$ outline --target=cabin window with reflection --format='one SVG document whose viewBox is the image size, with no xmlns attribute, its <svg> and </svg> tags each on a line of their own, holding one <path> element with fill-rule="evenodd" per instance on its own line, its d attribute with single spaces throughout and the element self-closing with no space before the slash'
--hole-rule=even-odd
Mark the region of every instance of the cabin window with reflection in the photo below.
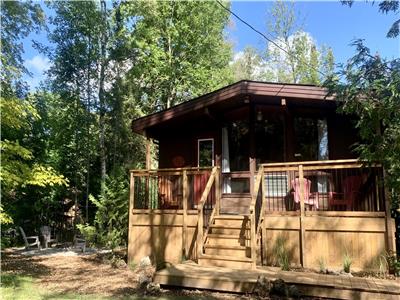
<svg viewBox="0 0 400 300">
<path fill-rule="evenodd" d="M 201 167 L 207 167 L 214 166 L 214 140 L 212 139 L 199 139 L 198 142 L 198 166 Z"/>
</svg>

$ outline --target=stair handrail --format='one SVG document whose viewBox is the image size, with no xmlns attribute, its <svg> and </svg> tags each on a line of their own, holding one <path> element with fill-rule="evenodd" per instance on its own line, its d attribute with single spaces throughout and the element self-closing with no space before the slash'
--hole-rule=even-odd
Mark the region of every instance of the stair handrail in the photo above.
<svg viewBox="0 0 400 300">
<path fill-rule="evenodd" d="M 252 200 L 250 206 L 250 225 L 251 225 L 250 229 L 251 251 L 252 267 L 256 269 L 256 263 L 257 259 L 256 258 L 257 238 L 260 226 L 262 213 L 264 208 L 264 192 L 262 198 L 261 209 L 257 212 L 255 208 L 261 183 L 264 176 L 264 170 L 262 164 L 259 168 L 254 187 L 254 190 L 252 196 Z M 256 212 L 258 215 L 256 217 Z M 262 190 L 263 192 L 263 187 Z"/>
<path fill-rule="evenodd" d="M 197 257 L 199 258 L 203 252 L 204 239 L 203 236 L 204 236 L 203 221 L 204 205 L 207 199 L 210 192 L 215 179 L 218 168 L 219 167 L 213 167 L 212 171 L 208 180 L 205 188 L 203 192 L 197 208 L 198 212 L 198 222 L 197 243 Z M 213 213 L 215 208 L 214 206 Z"/>
</svg>

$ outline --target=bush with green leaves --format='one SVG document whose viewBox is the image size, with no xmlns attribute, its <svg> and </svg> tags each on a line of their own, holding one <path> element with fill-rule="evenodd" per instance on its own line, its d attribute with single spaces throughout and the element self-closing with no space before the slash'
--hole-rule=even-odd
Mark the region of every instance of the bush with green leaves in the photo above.
<svg viewBox="0 0 400 300">
<path fill-rule="evenodd" d="M 95 227 L 88 224 L 78 224 L 77 227 L 81 234 L 89 245 L 95 245 L 96 241 L 97 231 Z"/>
<path fill-rule="evenodd" d="M 97 208 L 95 216 L 94 224 L 97 229 L 97 241 L 103 245 L 112 248 L 119 246 L 127 246 L 128 226 L 128 209 L 129 187 L 128 174 L 123 170 L 118 170 L 111 175 L 107 177 L 104 185 L 102 194 L 97 198 L 91 196 L 90 200 Z"/>
</svg>

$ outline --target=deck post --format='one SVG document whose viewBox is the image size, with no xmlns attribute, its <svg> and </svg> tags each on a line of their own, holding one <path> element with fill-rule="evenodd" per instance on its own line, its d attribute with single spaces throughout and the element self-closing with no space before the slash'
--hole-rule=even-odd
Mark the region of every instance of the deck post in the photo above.
<svg viewBox="0 0 400 300">
<path fill-rule="evenodd" d="M 217 216 L 220 215 L 220 208 L 221 190 L 220 182 L 221 174 L 221 168 L 217 168 L 217 171 L 215 175 L 215 211 Z"/>
<path fill-rule="evenodd" d="M 133 242 L 131 241 L 132 235 L 131 237 L 131 232 L 133 225 L 133 212 L 132 214 L 134 207 L 134 187 L 135 179 L 133 174 L 131 171 L 130 176 L 130 192 L 129 197 L 128 216 L 128 262 L 132 261 L 131 260 L 131 254 L 130 247 L 133 247 Z"/>
<path fill-rule="evenodd" d="M 391 208 L 390 193 L 386 185 L 384 183 L 385 210 L 385 217 L 386 225 L 385 223 L 386 231 L 386 238 L 385 236 L 386 242 L 386 247 L 388 252 L 395 251 L 395 250 L 399 251 L 399 249 L 395 249 L 395 239 L 392 224 L 391 212 Z M 384 179 L 385 179 L 387 175 L 385 169 L 383 169 L 383 175 Z"/>
<path fill-rule="evenodd" d="M 187 215 L 188 197 L 189 193 L 188 192 L 188 182 L 187 171 L 183 170 L 182 180 L 183 184 L 183 223 L 182 244 L 182 252 L 184 259 L 184 260 L 188 259 L 187 242 Z"/>
<path fill-rule="evenodd" d="M 197 241 L 197 255 L 198 263 L 200 266 L 200 259 L 199 259 L 203 253 L 203 208 L 200 208 L 198 211 L 198 216 Z"/>
<path fill-rule="evenodd" d="M 262 206 L 260 207 L 264 208 L 262 212 L 261 213 L 260 217 L 261 219 L 262 217 L 265 230 L 261 230 L 261 236 L 263 252 L 265 252 L 262 254 L 263 258 L 262 264 L 267 264 L 267 244 L 265 236 L 265 234 L 263 239 L 263 233 L 267 233 L 266 232 L 266 228 L 265 223 L 266 225 L 265 214 L 265 203 L 266 199 L 265 198 L 266 192 L 265 179 L 264 168 L 265 167 L 261 166 L 262 170 L 261 188 L 262 202 Z"/>
<path fill-rule="evenodd" d="M 302 267 L 306 267 L 305 256 L 306 258 L 305 251 L 305 236 L 304 217 L 305 213 L 304 212 L 305 209 L 304 204 L 304 180 L 303 165 L 299 165 L 298 168 L 299 173 L 300 191 L 300 243 L 300 256 Z"/>
<path fill-rule="evenodd" d="M 257 258 L 256 257 L 257 253 L 256 248 L 257 248 L 256 231 L 256 226 L 257 226 L 255 218 L 255 209 L 256 208 L 252 207 L 250 209 L 250 226 L 251 224 L 250 230 L 251 238 L 250 236 L 251 248 L 251 253 L 252 265 L 252 269 L 256 269 Z"/>
</svg>

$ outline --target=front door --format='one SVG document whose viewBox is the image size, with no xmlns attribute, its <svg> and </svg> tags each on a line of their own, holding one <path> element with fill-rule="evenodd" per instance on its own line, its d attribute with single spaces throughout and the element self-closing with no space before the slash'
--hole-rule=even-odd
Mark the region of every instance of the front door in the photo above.
<svg viewBox="0 0 400 300">
<path fill-rule="evenodd" d="M 197 167 L 212 167 L 215 165 L 214 156 L 214 138 L 208 138 L 204 139 L 197 139 Z M 194 176 L 194 197 L 195 205 L 197 205 L 199 201 L 206 186 L 208 179 L 210 175 L 210 172 L 206 172 Z M 214 197 L 214 193 L 212 190 L 209 197 Z"/>
</svg>

